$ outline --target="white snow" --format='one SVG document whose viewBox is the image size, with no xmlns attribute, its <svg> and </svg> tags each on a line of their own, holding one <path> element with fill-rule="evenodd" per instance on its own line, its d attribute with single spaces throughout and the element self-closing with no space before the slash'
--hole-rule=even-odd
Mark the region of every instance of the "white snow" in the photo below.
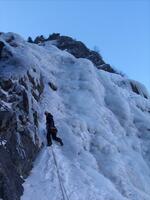
<svg viewBox="0 0 150 200">
<path fill-rule="evenodd" d="M 53 114 L 58 133 L 65 145 L 61 147 L 54 142 L 53 146 L 48 148 L 44 147 L 35 161 L 34 166 L 29 177 L 25 180 L 24 187 L 24 193 L 21 200 L 59 200 L 63 199 L 58 175 L 59 175 L 67 196 L 70 200 L 150 200 L 150 192 L 149 188 L 150 184 L 150 100 L 143 97 L 132 92 L 127 79 L 118 75 L 99 70 L 89 61 L 85 59 L 77 59 L 65 51 L 62 51 L 47 42 L 44 46 L 38 46 L 18 39 L 21 45 L 14 50 L 16 56 L 21 57 L 21 62 L 26 69 L 30 69 L 34 66 L 36 70 L 35 75 L 40 74 L 44 77 L 45 85 L 45 89 L 39 106 L 40 124 L 39 130 L 41 139 L 46 145 L 45 132 L 45 122 L 44 111 L 47 110 Z M 51 90 L 48 84 L 49 80 L 57 85 L 58 91 Z M 58 172 L 55 164 L 52 149 L 56 158 L 58 168 Z"/>
<path fill-rule="evenodd" d="M 8 142 L 5 140 L 0 140 L 0 145 L 6 146 L 4 145 Z"/>
</svg>

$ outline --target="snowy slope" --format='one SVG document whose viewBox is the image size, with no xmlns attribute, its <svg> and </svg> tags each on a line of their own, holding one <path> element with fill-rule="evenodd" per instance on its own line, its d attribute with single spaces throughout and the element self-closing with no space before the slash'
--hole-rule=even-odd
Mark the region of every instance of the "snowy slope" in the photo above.
<svg viewBox="0 0 150 200">
<path fill-rule="evenodd" d="M 63 195 L 61 189 L 59 178 L 63 187 L 65 199 L 78 200 L 150 200 L 150 134 L 150 100 L 133 92 L 128 79 L 117 74 L 113 74 L 97 69 L 89 60 L 81 58 L 77 59 L 65 51 L 59 50 L 49 42 L 40 45 L 30 44 L 24 41 L 23 39 L 16 35 L 16 40 L 19 45 L 13 52 L 25 68 L 24 69 L 16 68 L 14 76 L 17 72 L 20 76 L 27 69 L 36 76 L 41 73 L 44 78 L 45 89 L 37 109 L 40 114 L 39 136 L 45 144 L 45 122 L 44 111 L 47 110 L 53 114 L 55 122 L 58 132 L 64 143 L 63 148 L 56 144 L 51 147 L 44 147 L 37 158 L 30 176 L 25 180 L 24 187 L 24 193 L 21 200 L 61 200 Z M 59 88 L 54 92 L 49 86 L 49 81 Z M 13 67 L 11 65 L 7 72 Z M 57 168 L 54 157 L 56 158 Z M 142 87 L 140 89 L 145 91 Z"/>
</svg>

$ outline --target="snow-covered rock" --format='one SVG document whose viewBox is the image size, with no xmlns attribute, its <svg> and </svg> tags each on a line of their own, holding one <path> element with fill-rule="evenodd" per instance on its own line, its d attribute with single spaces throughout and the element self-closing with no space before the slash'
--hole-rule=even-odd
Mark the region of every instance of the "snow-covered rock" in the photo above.
<svg viewBox="0 0 150 200">
<path fill-rule="evenodd" d="M 7 80 L 11 80 L 16 85 L 15 96 L 20 91 L 20 87 L 25 91 L 28 98 L 28 106 L 24 103 L 18 110 L 14 103 L 19 100 L 8 102 L 11 95 L 10 89 L 6 90 L 1 86 L 2 104 L 15 112 L 16 117 L 22 111 L 29 119 L 29 123 L 18 129 L 29 127 L 33 130 L 29 133 L 30 140 L 35 146 L 38 139 L 38 149 L 42 146 L 43 142 L 46 146 L 45 120 L 44 111 L 52 113 L 58 132 L 64 143 L 63 148 L 54 143 L 51 147 L 44 147 L 37 157 L 30 175 L 23 184 L 24 190 L 21 200 L 61 200 L 64 194 L 66 199 L 77 200 L 150 200 L 150 192 L 149 188 L 150 184 L 150 99 L 148 93 L 143 86 L 120 75 L 107 72 L 99 69 L 94 66 L 91 61 L 81 58 L 77 58 L 65 51 L 60 50 L 49 41 L 44 42 L 38 45 L 24 41 L 21 37 L 15 34 L 9 33 L 0 35 L 0 40 L 6 45 L 1 53 L 0 66 L 0 76 Z M 138 88 L 139 94 L 135 93 L 130 83 L 133 82 Z M 9 141 L 9 140 L 6 136 L 2 142 L 3 150 Z M 6 198 L 1 195 L 2 185 L 0 180 L 0 198 L 11 200 L 11 198 Z M 33 114 L 36 111 L 38 118 L 34 119 Z M 20 131 L 15 131 L 20 140 Z M 36 130 L 37 139 L 35 139 L 35 126 Z M 38 126 L 34 123 L 37 119 Z M 19 95 L 23 98 L 23 92 Z M 26 149 L 25 144 L 22 149 Z"/>
</svg>

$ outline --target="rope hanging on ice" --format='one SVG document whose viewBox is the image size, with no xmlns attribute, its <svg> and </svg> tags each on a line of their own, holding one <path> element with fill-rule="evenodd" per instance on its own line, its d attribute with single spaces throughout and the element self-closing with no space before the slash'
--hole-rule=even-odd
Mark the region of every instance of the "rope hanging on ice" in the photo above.
<svg viewBox="0 0 150 200">
<path fill-rule="evenodd" d="M 62 182 L 58 167 L 58 166 L 55 154 L 52 146 L 52 153 L 55 165 L 57 172 L 59 182 L 61 191 L 62 193 L 63 199 L 65 200 L 67 197 L 67 200 L 69 200 L 69 198 L 67 194 L 66 190 Z M 65 197 L 66 195 L 66 198 Z"/>
</svg>

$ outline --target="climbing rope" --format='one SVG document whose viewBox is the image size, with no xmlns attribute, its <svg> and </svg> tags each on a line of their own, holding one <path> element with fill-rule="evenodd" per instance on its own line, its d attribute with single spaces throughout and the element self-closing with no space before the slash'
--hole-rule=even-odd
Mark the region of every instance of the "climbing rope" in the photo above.
<svg viewBox="0 0 150 200">
<path fill-rule="evenodd" d="M 69 198 L 67 194 L 66 190 L 62 182 L 61 177 L 58 166 L 55 154 L 52 146 L 52 153 L 55 165 L 56 169 L 59 182 L 60 186 L 60 187 L 62 194 L 64 200 L 66 199 L 69 200 Z"/>
</svg>

